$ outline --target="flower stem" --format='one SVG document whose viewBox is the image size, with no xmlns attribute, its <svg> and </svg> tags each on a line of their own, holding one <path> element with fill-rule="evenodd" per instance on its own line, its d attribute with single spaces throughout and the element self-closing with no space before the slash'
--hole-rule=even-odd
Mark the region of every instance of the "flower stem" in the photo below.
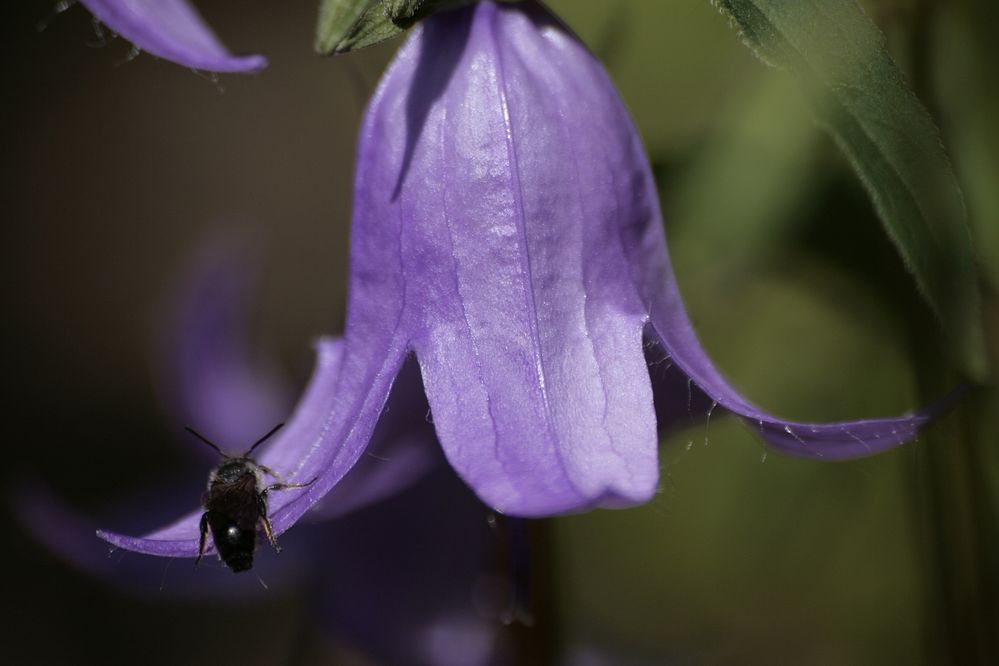
<svg viewBox="0 0 999 666">
<path fill-rule="evenodd" d="M 507 635 L 511 645 L 512 663 L 523 664 L 556 664 L 559 651 L 559 634 L 554 602 L 550 529 L 549 520 L 530 520 L 505 517 L 503 521 L 508 542 L 509 560 L 506 567 L 510 573 L 511 588 L 510 605 L 507 620 L 508 630 Z"/>
<path fill-rule="evenodd" d="M 962 400 L 960 406 L 929 429 L 917 449 L 918 464 L 914 467 L 916 492 L 930 584 L 926 634 L 937 654 L 927 661 L 957 664 L 999 663 L 999 520 L 994 499 L 999 488 L 996 473 L 996 415 L 999 402 L 995 389 L 978 387 Z M 934 51 L 933 30 L 938 8 L 934 0 L 916 0 L 913 5 L 910 25 L 911 79 L 917 95 L 938 119 L 942 110 L 934 94 L 933 77 Z M 936 400 L 963 381 L 940 350 L 934 322 L 918 322 L 914 348 L 919 375 L 919 392 L 924 404 Z M 996 341 L 999 301 L 986 290 L 985 297 L 987 339 Z M 992 367 L 999 358 L 993 342 Z"/>
</svg>

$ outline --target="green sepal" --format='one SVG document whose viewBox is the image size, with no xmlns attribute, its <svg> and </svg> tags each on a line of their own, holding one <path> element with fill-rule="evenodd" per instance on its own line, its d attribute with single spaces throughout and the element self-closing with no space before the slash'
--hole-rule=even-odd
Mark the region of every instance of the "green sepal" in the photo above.
<svg viewBox="0 0 999 666">
<path fill-rule="evenodd" d="M 369 46 L 391 38 L 407 30 L 420 20 L 440 10 L 451 9 L 470 4 L 476 0 L 321 0 L 315 47 L 318 52 L 324 55 L 339 54 Z"/>
</svg>

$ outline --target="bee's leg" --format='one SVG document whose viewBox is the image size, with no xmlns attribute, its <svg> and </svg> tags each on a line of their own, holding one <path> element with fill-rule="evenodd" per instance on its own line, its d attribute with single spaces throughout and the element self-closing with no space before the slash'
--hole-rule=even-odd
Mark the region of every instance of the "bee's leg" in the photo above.
<svg viewBox="0 0 999 666">
<path fill-rule="evenodd" d="M 259 463 L 255 463 L 258 468 L 265 473 L 273 478 L 277 479 L 279 483 L 271 485 L 267 488 L 275 490 L 293 488 L 299 488 L 306 487 L 314 483 L 318 477 L 314 478 L 307 483 L 301 484 L 288 483 L 285 477 L 280 473 L 273 469 Z"/>
<path fill-rule="evenodd" d="M 279 490 L 299 488 L 304 488 L 310 486 L 316 481 L 318 477 L 315 477 L 306 483 L 286 483 L 284 482 L 270 485 L 265 488 L 263 492 L 265 495 L 268 491 L 275 490 Z"/>
<path fill-rule="evenodd" d="M 208 524 L 209 512 L 205 511 L 200 520 L 200 528 L 199 551 L 195 563 L 195 567 L 199 564 L 203 557 L 205 550 L 208 531 Z"/>
<path fill-rule="evenodd" d="M 286 483 L 286 480 L 284 476 L 275 470 L 259 463 L 255 463 L 258 468 L 263 472 L 282 483 Z"/>
<path fill-rule="evenodd" d="M 277 543 L 272 528 L 271 524 L 267 515 L 267 507 L 266 498 L 267 488 L 257 496 L 257 503 L 260 516 L 259 520 L 268 541 L 277 552 L 281 552 L 281 548 Z"/>
</svg>

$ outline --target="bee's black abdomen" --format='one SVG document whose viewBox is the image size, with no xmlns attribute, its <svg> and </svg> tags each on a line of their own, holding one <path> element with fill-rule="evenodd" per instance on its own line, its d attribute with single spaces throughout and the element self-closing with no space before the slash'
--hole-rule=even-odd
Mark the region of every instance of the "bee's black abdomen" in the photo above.
<svg viewBox="0 0 999 666">
<path fill-rule="evenodd" d="M 257 532 L 255 523 L 250 527 L 243 527 L 223 516 L 221 520 L 216 521 L 209 519 L 214 544 L 222 561 L 234 572 L 246 571 L 252 567 L 257 538 Z"/>
</svg>

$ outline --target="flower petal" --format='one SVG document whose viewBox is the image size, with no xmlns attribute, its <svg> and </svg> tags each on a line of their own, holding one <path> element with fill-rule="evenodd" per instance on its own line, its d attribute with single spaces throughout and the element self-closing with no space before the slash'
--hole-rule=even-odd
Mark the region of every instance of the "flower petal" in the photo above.
<svg viewBox="0 0 999 666">
<path fill-rule="evenodd" d="M 650 340 L 646 330 L 646 358 L 652 383 L 656 411 L 657 429 L 661 440 L 680 430 L 696 426 L 707 427 L 715 413 L 717 406 L 687 375 L 683 373 L 663 351 L 658 343 Z"/>
<path fill-rule="evenodd" d="M 699 343 L 683 304 L 665 249 L 665 239 L 660 231 L 658 242 L 664 245 L 660 250 L 649 250 L 644 260 L 647 266 L 654 266 L 652 260 L 658 257 L 658 271 L 649 271 L 660 287 L 649 287 L 651 307 L 650 328 L 672 362 L 717 404 L 743 418 L 767 443 L 784 453 L 796 456 L 832 460 L 856 458 L 890 449 L 914 438 L 919 428 L 927 423 L 932 415 L 930 411 L 900 417 L 826 423 L 808 423 L 780 419 L 753 405 L 729 384 L 718 371 Z"/>
<path fill-rule="evenodd" d="M 944 404 L 922 412 L 898 417 L 826 423 L 810 423 L 786 420 L 769 414 L 751 403 L 726 381 L 701 346 L 685 309 L 667 252 L 665 236 L 655 201 L 653 222 L 643 229 L 636 228 L 627 244 L 630 249 L 633 264 L 644 269 L 638 279 L 645 298 L 650 304 L 650 334 L 662 347 L 669 360 L 715 403 L 743 418 L 758 435 L 779 451 L 795 456 L 833 460 L 849 459 L 877 453 L 897 446 L 916 437 L 918 431 Z M 655 189 L 650 172 L 644 188 L 651 193 Z"/>
<path fill-rule="evenodd" d="M 247 585 L 208 562 L 196 571 L 189 567 L 163 569 L 163 564 L 144 557 L 124 557 L 93 538 L 96 521 L 75 511 L 39 481 L 20 482 L 11 494 L 15 515 L 29 533 L 49 550 L 72 567 L 111 584 L 129 594 L 146 597 L 204 600 L 210 599 L 257 598 L 263 596 L 264 588 L 258 585 Z M 175 510 L 178 501 L 188 495 L 178 486 L 167 490 L 155 489 L 119 503 L 116 509 L 105 513 L 101 521 L 126 527 L 141 525 L 153 516 Z M 257 572 L 272 588 L 289 585 L 299 580 L 310 554 L 305 543 L 290 544 L 288 555 L 280 558 L 266 557 L 258 559 Z"/>
<path fill-rule="evenodd" d="M 385 416 L 379 420 L 368 446 L 353 468 L 306 515 L 310 521 L 335 519 L 386 499 L 406 490 L 433 470 L 446 465 L 432 426 L 428 419 L 429 409 L 422 388 L 419 368 L 414 359 L 408 359 L 396 379 L 384 410 Z"/>
<path fill-rule="evenodd" d="M 99 20 L 116 33 L 131 41 L 138 48 L 151 54 L 191 68 L 219 72 L 237 72 L 248 73 L 258 71 L 266 66 L 267 60 L 261 55 L 233 56 L 221 43 L 187 0 L 81 0 L 82 4 Z"/>
<path fill-rule="evenodd" d="M 396 58 L 368 112 L 361 142 L 354 232 L 360 246 L 374 245 L 391 228 L 398 228 L 399 263 L 409 305 L 418 321 L 412 345 L 420 362 L 437 432 L 451 463 L 486 502 L 506 514 L 543 515 L 595 506 L 640 503 L 652 497 L 658 480 L 657 445 L 650 382 L 641 344 L 645 310 L 630 279 L 617 229 L 619 219 L 633 214 L 628 184 L 644 161 L 626 163 L 619 142 L 627 144 L 635 130 L 630 121 L 621 122 L 611 101 L 617 97 L 597 61 L 533 2 L 512 9 L 484 2 L 468 10 L 439 15 L 422 25 Z"/>
<path fill-rule="evenodd" d="M 187 514 L 166 526 L 143 537 L 134 537 L 102 529 L 96 530 L 96 535 L 112 545 L 126 550 L 164 557 L 194 557 L 198 556 L 199 540 L 199 521 L 204 509 L 198 509 Z"/>
<path fill-rule="evenodd" d="M 379 348 L 366 356 L 378 360 L 373 369 L 341 363 L 345 358 L 344 344 L 337 340 L 322 340 L 318 346 L 317 367 L 302 399 L 288 425 L 275 436 L 258 458 L 258 462 L 282 474 L 288 481 L 306 483 L 315 479 L 307 488 L 275 491 L 269 495 L 269 511 L 274 533 L 281 534 L 336 484 L 353 465 L 370 438 L 405 353 L 401 347 L 394 357 Z M 201 509 L 197 509 L 170 524 L 143 537 L 133 537 L 103 530 L 97 532 L 99 537 L 120 548 L 166 557 L 193 557 L 197 555 Z"/>
</svg>

